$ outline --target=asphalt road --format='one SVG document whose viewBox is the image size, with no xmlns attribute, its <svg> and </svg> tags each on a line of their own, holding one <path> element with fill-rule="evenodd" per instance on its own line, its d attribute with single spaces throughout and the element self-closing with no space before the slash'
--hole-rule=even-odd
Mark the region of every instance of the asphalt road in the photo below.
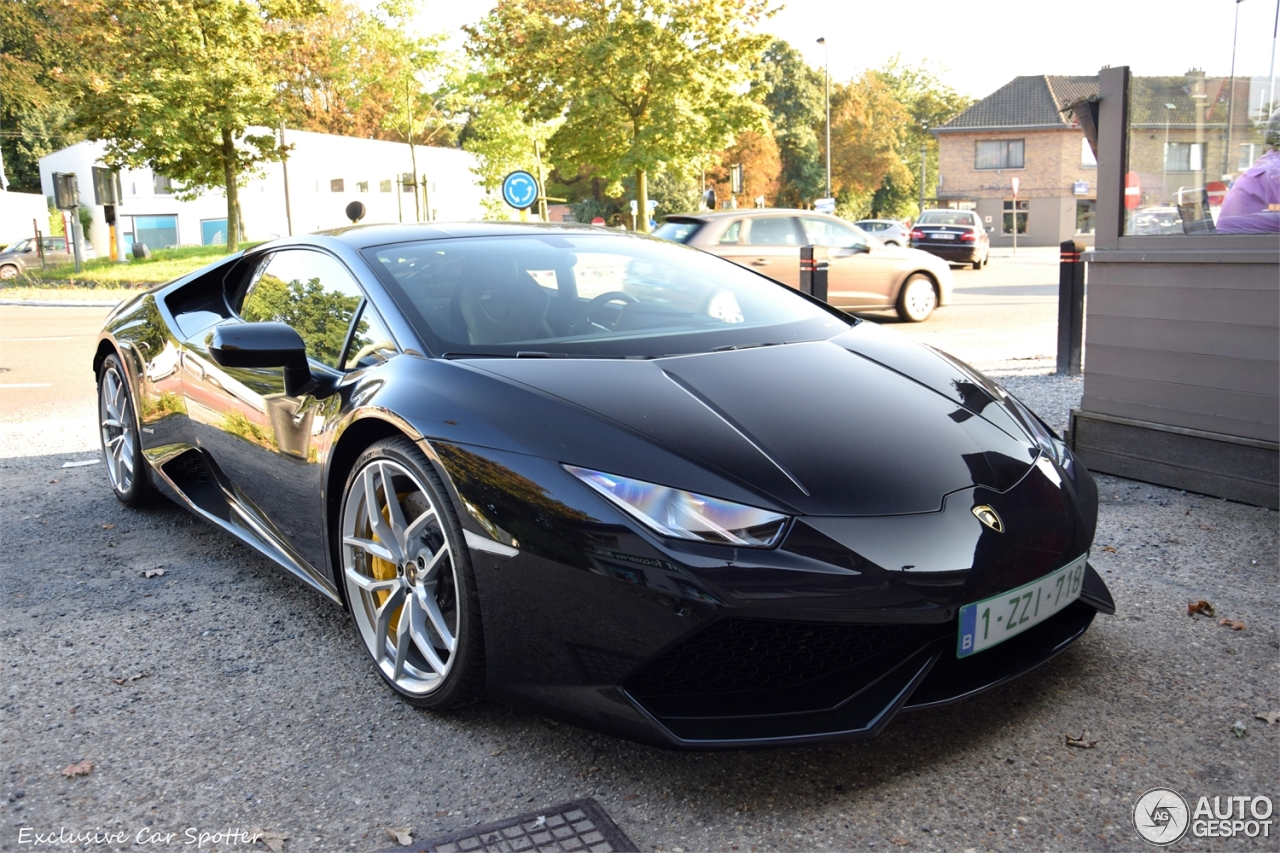
<svg viewBox="0 0 1280 853">
<path fill-rule="evenodd" d="M 748 753 L 678 754 L 630 744 L 489 702 L 447 716 L 416 711 L 395 700 L 372 673 L 347 617 L 261 557 L 169 503 L 128 511 L 111 496 L 101 464 L 60 468 L 97 457 L 90 353 L 103 310 L 0 308 L 0 533 L 0 639 L 4 673 L 0 702 L 0 850 L 23 850 L 22 831 L 122 831 L 128 841 L 93 849 L 188 849 L 183 833 L 261 828 L 286 835 L 285 851 L 381 850 L 393 846 L 387 828 L 409 828 L 420 839 L 587 796 L 596 798 L 642 850 L 826 850 L 1052 851 L 1144 849 L 1129 820 L 1137 796 L 1163 785 L 1190 797 L 1277 795 L 1279 730 L 1253 715 L 1280 708 L 1280 644 L 1277 640 L 1277 513 L 1106 477 L 1094 559 L 1120 607 L 1066 653 L 1026 678 L 947 708 L 901 716 L 874 742 Z M 957 303 L 925 324 L 901 329 L 1006 375 L 1026 397 L 1042 392 L 1056 422 L 1080 386 L 1029 374 L 1051 354 L 1053 301 L 1030 271 L 1018 274 L 997 257 L 987 271 L 957 273 Z M 1268 840 L 1183 840 L 1175 850 L 1280 849 L 1274 825 Z M 1186 614 L 1187 600 L 1203 598 L 1247 628 L 1238 632 Z M 247 850 L 225 836 L 198 849 Z M 59 772 L 84 760 L 92 772 L 70 779 Z M 1065 745 L 1087 731 L 1090 750 Z"/>
</svg>

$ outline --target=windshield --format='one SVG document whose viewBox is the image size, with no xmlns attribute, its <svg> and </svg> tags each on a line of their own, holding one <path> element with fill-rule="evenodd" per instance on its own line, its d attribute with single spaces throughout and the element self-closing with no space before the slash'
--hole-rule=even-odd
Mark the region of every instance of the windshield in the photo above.
<svg viewBox="0 0 1280 853">
<path fill-rule="evenodd" d="M 556 233 L 439 240 L 375 247 L 363 252 L 434 355 L 539 355 L 656 357 L 731 347 L 825 339 L 841 332 L 853 323 L 808 301 L 786 287 L 701 251 L 669 242 L 633 235 Z"/>
<path fill-rule="evenodd" d="M 18 253 L 27 251 L 33 247 L 33 241 L 30 237 L 26 239 L 22 240 L 15 243 L 3 251 Z"/>
<path fill-rule="evenodd" d="M 965 226 L 974 226 L 974 215 L 968 212 L 936 211 L 926 211 L 920 218 L 917 224 Z"/>
</svg>

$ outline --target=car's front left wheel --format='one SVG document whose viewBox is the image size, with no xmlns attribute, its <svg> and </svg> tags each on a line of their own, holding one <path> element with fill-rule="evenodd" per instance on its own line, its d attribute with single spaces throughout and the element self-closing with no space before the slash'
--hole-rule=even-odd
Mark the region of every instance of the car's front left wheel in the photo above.
<svg viewBox="0 0 1280 853">
<path fill-rule="evenodd" d="M 117 355 L 111 354 L 104 359 L 99 369 L 98 392 L 101 446 L 109 480 L 116 496 L 122 503 L 132 507 L 142 505 L 155 494 L 142 456 L 140 439 L 133 401 L 125 371 Z"/>
<path fill-rule="evenodd" d="M 442 709 L 456 707 L 483 698 L 483 647 L 478 600 L 461 528 L 441 482 L 423 453 L 408 439 L 395 438 L 377 442 L 361 455 L 346 482 L 339 522 L 342 573 L 347 599 L 359 636 L 382 678 L 406 700 L 418 706 Z"/>
</svg>

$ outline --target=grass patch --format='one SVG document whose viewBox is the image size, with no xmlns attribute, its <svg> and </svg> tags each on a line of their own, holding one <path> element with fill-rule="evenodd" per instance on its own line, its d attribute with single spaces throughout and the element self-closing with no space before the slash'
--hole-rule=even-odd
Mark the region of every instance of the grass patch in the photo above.
<svg viewBox="0 0 1280 853">
<path fill-rule="evenodd" d="M 80 273 L 74 272 L 74 264 L 64 264 L 44 270 L 29 270 L 13 281 L 14 287 L 32 287 L 119 288 L 144 287 L 169 281 L 200 268 L 227 255 L 225 245 L 184 247 L 154 251 L 150 259 L 129 259 L 127 263 L 114 263 L 107 257 L 84 262 Z M 240 243 L 245 250 L 260 243 Z"/>
</svg>

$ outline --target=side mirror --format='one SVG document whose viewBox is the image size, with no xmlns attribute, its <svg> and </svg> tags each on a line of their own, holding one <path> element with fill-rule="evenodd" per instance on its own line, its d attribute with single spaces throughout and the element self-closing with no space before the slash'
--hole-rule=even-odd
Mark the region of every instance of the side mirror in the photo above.
<svg viewBox="0 0 1280 853">
<path fill-rule="evenodd" d="M 864 253 L 870 253 L 871 249 L 870 245 L 866 243 L 858 243 L 847 248 L 855 254 Z"/>
<path fill-rule="evenodd" d="M 216 327 L 207 338 L 210 356 L 218 366 L 233 368 L 259 368 L 280 367 L 284 368 L 285 394 L 295 397 L 313 391 L 319 384 L 310 369 L 303 340 L 296 330 L 283 323 L 275 322 L 226 324 Z"/>
</svg>

